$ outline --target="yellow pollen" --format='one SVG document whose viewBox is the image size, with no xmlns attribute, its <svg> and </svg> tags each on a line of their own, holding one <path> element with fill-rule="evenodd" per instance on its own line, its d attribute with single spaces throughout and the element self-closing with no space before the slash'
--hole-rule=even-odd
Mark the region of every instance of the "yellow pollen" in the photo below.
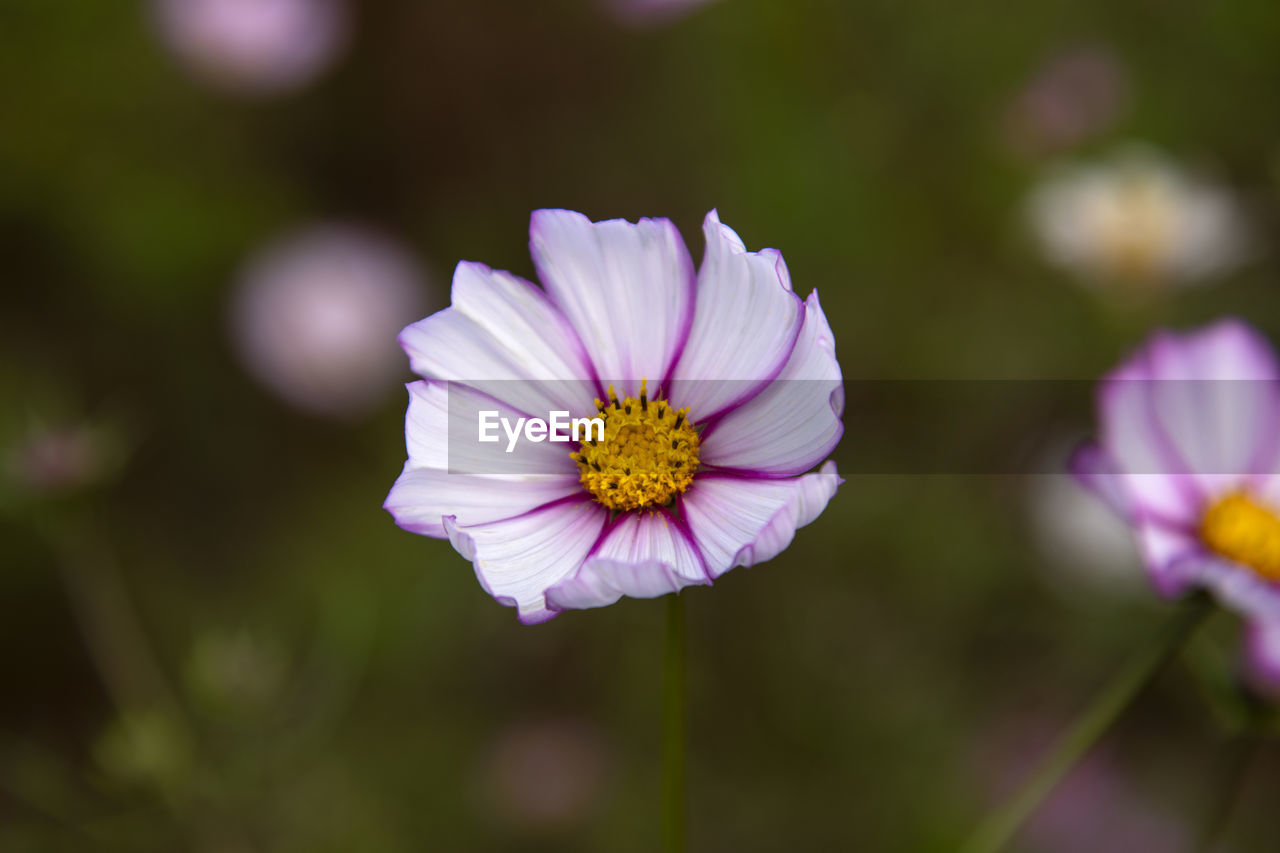
<svg viewBox="0 0 1280 853">
<path fill-rule="evenodd" d="M 605 423 L 604 440 L 584 441 L 572 457 L 581 467 L 580 483 L 602 504 L 611 510 L 621 511 L 665 505 L 688 488 L 699 463 L 699 437 L 688 417 L 688 409 L 673 410 L 666 400 L 647 398 L 647 382 L 642 379 L 639 399 L 627 396 L 620 401 L 610 385 L 608 402 L 596 399 L 596 405 Z"/>
<path fill-rule="evenodd" d="M 1201 524 L 1201 536 L 1206 545 L 1216 552 L 1236 562 L 1246 565 L 1268 580 L 1280 580 L 1280 519 L 1274 511 L 1256 503 L 1244 494 L 1236 493 L 1219 500 L 1206 512 Z"/>
</svg>

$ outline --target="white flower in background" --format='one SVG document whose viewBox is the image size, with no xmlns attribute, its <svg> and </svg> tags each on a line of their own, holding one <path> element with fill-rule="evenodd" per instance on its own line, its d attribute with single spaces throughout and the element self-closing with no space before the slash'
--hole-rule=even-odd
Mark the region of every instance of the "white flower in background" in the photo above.
<svg viewBox="0 0 1280 853">
<path fill-rule="evenodd" d="M 1052 583 L 1068 592 L 1080 589 L 1085 584 L 1099 589 L 1118 593 L 1143 591 L 1145 580 L 1130 527 L 1108 508 L 1082 489 L 1071 477 L 1061 474 L 1047 474 L 1032 477 L 1029 497 L 1032 526 L 1037 546 Z"/>
<path fill-rule="evenodd" d="M 394 337 L 406 324 L 422 314 L 424 293 L 420 275 L 409 255 L 383 237 L 343 226 L 321 226 L 288 236 L 269 246 L 251 260 L 239 285 L 233 308 L 233 334 L 242 361 L 253 375 L 287 402 L 314 413 L 337 416 L 357 415 L 382 401 L 389 390 L 399 386 L 403 359 Z"/>
<path fill-rule="evenodd" d="M 1032 226 L 1049 260 L 1091 282 L 1128 282 L 1138 284 L 1197 283 L 1243 262 L 1248 247 L 1245 222 L 1236 200 L 1225 188 L 1193 177 L 1148 148 L 1133 147 L 1102 163 L 1064 167 L 1046 178 L 1031 194 L 1029 212 Z"/>
<path fill-rule="evenodd" d="M 330 65 L 347 39 L 348 22 L 344 0 L 155 0 L 154 17 L 161 37 L 174 56 L 197 77 L 216 88 L 243 93 L 271 94 L 296 89 L 310 82 Z"/>
</svg>

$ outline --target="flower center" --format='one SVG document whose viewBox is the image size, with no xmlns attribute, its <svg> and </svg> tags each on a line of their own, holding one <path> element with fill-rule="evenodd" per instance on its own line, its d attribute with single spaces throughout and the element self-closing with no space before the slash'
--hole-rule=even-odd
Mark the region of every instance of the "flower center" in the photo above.
<svg viewBox="0 0 1280 853">
<path fill-rule="evenodd" d="M 1116 274 L 1138 280 L 1149 278 L 1159 273 L 1162 262 L 1166 259 L 1176 238 L 1174 214 L 1176 199 L 1170 198 L 1168 189 L 1152 178 L 1134 175 L 1123 186 L 1112 208 L 1104 212 L 1103 220 L 1104 248 Z"/>
<path fill-rule="evenodd" d="M 646 393 L 646 382 L 642 380 L 639 399 L 628 396 L 620 401 L 611 386 L 609 390 L 609 402 L 595 401 L 605 425 L 603 440 L 584 441 L 572 457 L 581 467 L 580 483 L 602 504 L 611 510 L 622 511 L 666 504 L 687 489 L 699 464 L 699 435 L 687 418 L 688 408 L 675 410 L 663 399 L 648 400 Z"/>
<path fill-rule="evenodd" d="M 1256 503 L 1244 494 L 1236 493 L 1222 499 L 1209 508 L 1201 522 L 1201 537 L 1208 547 L 1231 560 L 1248 566 L 1268 580 L 1280 580 L 1280 519 L 1274 511 Z"/>
</svg>

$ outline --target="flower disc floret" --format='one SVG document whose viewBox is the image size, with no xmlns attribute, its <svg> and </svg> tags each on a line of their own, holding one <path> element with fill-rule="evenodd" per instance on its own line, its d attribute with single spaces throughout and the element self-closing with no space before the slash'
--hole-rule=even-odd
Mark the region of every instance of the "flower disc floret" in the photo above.
<svg viewBox="0 0 1280 853">
<path fill-rule="evenodd" d="M 1201 528 L 1202 538 L 1211 549 L 1224 556 L 1248 567 L 1269 580 L 1280 580 L 1280 518 L 1272 510 L 1257 503 L 1245 494 L 1235 492 L 1214 503 L 1205 514 Z"/>
<path fill-rule="evenodd" d="M 699 435 L 688 417 L 689 408 L 675 409 L 664 399 L 647 399 L 646 382 L 642 382 L 639 396 L 619 399 L 611 385 L 608 402 L 598 399 L 594 401 L 605 424 L 603 440 L 586 440 L 572 457 L 580 465 L 580 483 L 601 504 L 611 510 L 624 511 L 666 505 L 690 486 L 699 463 Z"/>
</svg>

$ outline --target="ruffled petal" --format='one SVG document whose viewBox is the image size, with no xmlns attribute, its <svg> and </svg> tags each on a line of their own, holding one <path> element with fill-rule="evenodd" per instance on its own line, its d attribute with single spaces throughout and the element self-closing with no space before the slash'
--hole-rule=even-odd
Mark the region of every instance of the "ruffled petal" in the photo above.
<svg viewBox="0 0 1280 853">
<path fill-rule="evenodd" d="M 1236 380 L 1269 381 L 1280 378 L 1280 366 L 1268 341 L 1243 321 L 1228 317 L 1198 331 L 1180 335 L 1166 333 L 1155 338 L 1152 366 L 1153 378 L 1168 380 Z"/>
<path fill-rule="evenodd" d="M 1135 516 L 1154 515 L 1181 524 L 1192 524 L 1198 519 L 1204 500 L 1184 462 L 1176 452 L 1155 416 L 1151 395 L 1153 384 L 1143 353 L 1105 378 L 1099 389 L 1100 443 L 1121 475 L 1130 510 Z"/>
<path fill-rule="evenodd" d="M 709 575 L 715 579 L 754 555 L 752 549 L 777 516 L 797 499 L 794 480 L 759 479 L 710 474 L 699 475 L 680 499 L 682 514 L 697 546 L 702 554 Z M 760 552 L 767 550 L 768 543 L 761 543 Z"/>
<path fill-rule="evenodd" d="M 780 253 L 771 249 L 749 253 L 737 233 L 720 222 L 714 209 L 705 219 L 706 254 L 698 274 L 697 300 L 692 327 L 668 394 L 674 405 L 692 407 L 692 416 L 703 423 L 752 398 L 781 371 L 793 353 L 804 319 L 804 305 L 792 290 L 790 276 Z"/>
<path fill-rule="evenodd" d="M 552 618 L 559 610 L 547 604 L 545 593 L 576 573 L 602 532 L 608 517 L 604 508 L 584 496 L 545 506 L 522 515 L 497 521 L 468 525 L 451 517 L 445 517 L 444 527 L 454 548 L 473 563 L 479 581 L 486 591 L 502 604 L 517 607 L 521 622 L 532 624 Z"/>
<path fill-rule="evenodd" d="M 557 609 L 576 609 L 598 607 L 614 603 L 621 597 L 650 598 L 677 591 L 688 585 L 710 583 L 701 555 L 677 519 L 665 510 L 654 513 L 633 512 L 620 517 L 574 576 L 548 591 L 547 602 Z"/>
<path fill-rule="evenodd" d="M 1068 461 L 1068 470 L 1077 481 L 1105 503 L 1114 513 L 1127 520 L 1132 520 L 1133 514 L 1125 489 L 1123 477 L 1116 464 L 1102 448 L 1095 444 L 1090 443 L 1081 446 L 1074 451 Z"/>
<path fill-rule="evenodd" d="M 410 396 L 406 417 L 406 446 L 410 466 L 443 469 L 449 468 L 449 396 L 447 383 L 439 382 L 417 381 L 405 385 Z"/>
<path fill-rule="evenodd" d="M 701 458 L 705 464 L 722 468 L 744 469 L 761 476 L 787 477 L 811 470 L 837 446 L 843 431 L 841 419 L 844 401 L 841 371 L 835 355 L 834 338 L 814 290 L 806 300 L 802 331 L 790 358 L 775 380 L 748 402 L 709 426 L 703 434 Z"/>
<path fill-rule="evenodd" d="M 1250 568 L 1207 551 L 1189 555 L 1171 567 L 1185 588 L 1196 587 L 1208 590 L 1218 602 L 1238 613 L 1247 621 L 1280 622 L 1280 586 L 1264 578 Z"/>
<path fill-rule="evenodd" d="M 843 481 L 837 474 L 835 461 L 828 461 L 819 472 L 802 476 L 789 481 L 794 490 L 791 500 L 779 510 L 752 543 L 740 550 L 738 560 L 741 565 L 747 567 L 772 559 L 788 547 L 794 538 L 796 530 L 809 524 L 820 515 Z"/>
<path fill-rule="evenodd" d="M 400 343 L 409 356 L 412 369 L 423 377 L 470 385 L 526 414 L 544 418 L 554 409 L 579 414 L 589 412 L 598 390 L 584 348 L 570 323 L 539 288 L 515 276 L 475 263 L 458 264 L 452 285 L 452 306 L 407 327 L 400 335 Z"/>
<path fill-rule="evenodd" d="M 1228 319 L 1189 335 L 1160 334 L 1103 382 L 1099 397 L 1103 447 L 1120 472 L 1131 512 L 1180 524 L 1195 524 L 1209 499 L 1230 489 L 1264 487 L 1280 456 L 1280 369 L 1267 342 L 1242 323 Z"/>
<path fill-rule="evenodd" d="M 445 538 L 444 516 L 453 516 L 463 525 L 481 524 L 521 515 L 541 506 L 580 493 L 580 487 L 575 476 L 514 478 L 451 473 L 445 470 L 415 467 L 412 462 L 407 464 L 382 505 L 393 517 L 397 525 L 412 532 L 438 538 Z"/>
<path fill-rule="evenodd" d="M 1280 695 L 1280 620 L 1255 619 L 1248 623 L 1245 644 L 1245 659 L 1249 675 L 1255 686 L 1272 696 Z"/>
<path fill-rule="evenodd" d="M 1244 324 L 1230 319 L 1217 323 L 1200 332 L 1182 336 L 1167 334 L 1155 336 L 1149 348 L 1153 418 L 1158 420 L 1173 449 L 1195 477 L 1201 492 L 1215 493 L 1260 476 L 1274 465 L 1280 443 L 1280 397 L 1275 383 L 1280 374 L 1269 344 Z"/>
<path fill-rule="evenodd" d="M 573 446 L 569 441 L 528 440 L 523 429 L 523 414 L 469 386 L 435 381 L 421 381 L 407 385 L 410 401 L 406 418 L 406 443 L 410 466 L 446 470 L 455 474 L 486 474 L 521 476 L 578 476 L 578 467 L 570 457 Z M 559 435 L 566 437 L 569 430 L 561 429 Z"/>
<path fill-rule="evenodd" d="M 687 338 L 693 314 L 694 278 L 692 262 L 676 227 L 666 219 L 641 219 L 637 224 L 618 219 L 594 223 L 579 213 L 563 210 L 535 210 L 531 223 L 531 252 L 541 280 L 553 300 L 575 327 L 600 379 L 606 383 L 617 383 L 619 393 L 634 393 L 639 379 L 648 379 L 651 390 L 667 378 L 674 360 Z"/>
<path fill-rule="evenodd" d="M 1195 583 L 1195 574 L 1189 571 L 1192 562 L 1201 558 L 1204 553 L 1202 544 L 1194 533 L 1184 530 L 1174 529 L 1153 521 L 1140 521 L 1137 527 L 1138 541 L 1144 564 L 1158 591 L 1169 598 L 1180 595 Z"/>
</svg>

